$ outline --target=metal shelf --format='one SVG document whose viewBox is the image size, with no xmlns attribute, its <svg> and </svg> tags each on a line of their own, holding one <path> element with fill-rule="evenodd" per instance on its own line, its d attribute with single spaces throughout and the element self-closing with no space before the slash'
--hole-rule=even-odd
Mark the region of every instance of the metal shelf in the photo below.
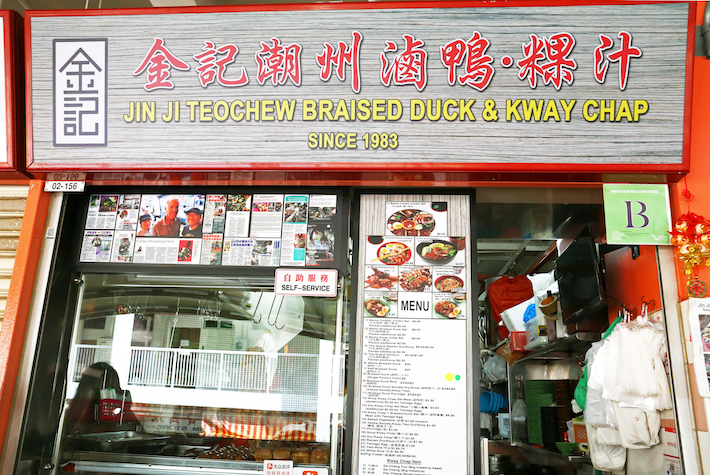
<svg viewBox="0 0 710 475">
<path fill-rule="evenodd" d="M 529 360 L 560 359 L 564 359 L 568 358 L 574 354 L 587 349 L 591 343 L 600 339 L 600 334 L 591 332 L 579 332 L 562 339 L 557 340 L 537 349 L 514 362 L 513 366 Z"/>
<path fill-rule="evenodd" d="M 76 471 L 85 471 L 105 473 L 119 473 L 137 475 L 167 474 L 171 475 L 180 474 L 192 475 L 197 474 L 207 475 L 246 474 L 263 474 L 263 463 L 251 461 L 218 460 L 214 459 L 159 455 L 150 455 L 119 453 L 78 451 L 71 453 L 64 453 L 65 457 L 73 463 Z M 315 471 L 329 470 L 328 465 L 314 464 L 295 464 L 295 466 L 311 468 Z"/>
<path fill-rule="evenodd" d="M 571 463 L 582 464 L 582 463 L 591 464 L 591 460 L 590 457 L 578 454 L 564 455 L 560 453 L 537 447 L 517 442 L 511 442 L 510 445 L 524 451 L 536 456 L 545 456 L 565 460 Z"/>
</svg>

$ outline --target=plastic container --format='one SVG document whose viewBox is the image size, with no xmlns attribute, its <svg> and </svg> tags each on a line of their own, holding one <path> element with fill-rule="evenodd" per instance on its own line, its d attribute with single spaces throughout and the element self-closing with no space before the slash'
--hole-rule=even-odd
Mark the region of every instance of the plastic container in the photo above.
<svg viewBox="0 0 710 475">
<path fill-rule="evenodd" d="M 551 291 L 547 290 L 547 294 L 544 298 L 540 300 L 539 305 L 540 309 L 547 319 L 554 320 L 558 318 L 558 300 L 557 296 L 553 295 Z"/>
<path fill-rule="evenodd" d="M 499 434 L 502 438 L 506 438 L 506 439 L 510 437 L 510 426 L 511 422 L 509 413 L 499 413 L 497 416 L 498 422 L 498 426 Z"/>
<path fill-rule="evenodd" d="M 578 447 L 577 443 L 567 442 L 555 442 L 556 447 L 561 454 L 568 456 L 577 451 Z"/>
<path fill-rule="evenodd" d="M 526 333 L 526 344 L 524 348 L 526 350 L 531 350 L 548 343 L 546 322 L 544 316 L 540 316 L 538 315 L 529 320 L 525 323 Z"/>
<path fill-rule="evenodd" d="M 528 441 L 527 420 L 527 408 L 525 400 L 521 399 L 517 399 L 513 405 L 511 413 L 511 423 L 515 429 L 516 436 L 519 441 Z"/>
<path fill-rule="evenodd" d="M 511 351 L 517 351 L 521 352 L 525 350 L 525 345 L 527 344 L 526 337 L 526 332 L 511 332 L 509 338 L 511 346 Z"/>
<path fill-rule="evenodd" d="M 531 303 L 525 311 L 524 316 L 524 324 L 526 336 L 526 341 L 525 350 L 531 350 L 547 342 L 547 337 L 546 324 L 544 315 L 536 303 Z"/>
</svg>

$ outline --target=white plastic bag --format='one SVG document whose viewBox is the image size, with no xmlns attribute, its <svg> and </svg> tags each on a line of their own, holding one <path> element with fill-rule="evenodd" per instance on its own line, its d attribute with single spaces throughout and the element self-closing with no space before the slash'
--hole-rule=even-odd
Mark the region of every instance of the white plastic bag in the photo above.
<svg viewBox="0 0 710 475">
<path fill-rule="evenodd" d="M 617 420 L 610 400 L 604 398 L 602 389 L 598 381 L 603 381 L 605 369 L 603 366 L 605 363 L 603 348 L 606 340 L 593 343 L 591 348 L 587 352 L 586 357 L 588 382 L 587 386 L 584 417 L 586 423 L 599 427 L 606 426 L 617 428 Z M 602 357 L 598 358 L 601 351 Z M 592 382 L 593 377 L 595 382 Z"/>
<path fill-rule="evenodd" d="M 487 360 L 483 365 L 482 372 L 483 379 L 492 383 L 496 383 L 504 381 L 507 379 L 507 363 L 502 357 L 496 354 Z"/>
<path fill-rule="evenodd" d="M 531 283 L 533 288 L 533 292 L 535 295 L 542 294 L 546 294 L 547 289 L 555 282 L 554 271 L 551 271 L 547 273 L 543 273 L 531 274 L 527 276 Z"/>
<path fill-rule="evenodd" d="M 584 414 L 584 419 L 586 423 L 599 427 L 607 426 L 615 429 L 618 428 L 616 417 L 611 401 L 604 399 L 601 391 L 597 389 L 588 387 L 586 397 L 586 402 Z"/>
<path fill-rule="evenodd" d="M 595 469 L 602 471 L 612 471 L 623 470 L 626 460 L 626 455 L 627 451 L 624 447 L 617 445 L 605 445 L 600 443 L 596 427 L 586 424 L 588 440 L 590 452 L 590 458 Z"/>
</svg>

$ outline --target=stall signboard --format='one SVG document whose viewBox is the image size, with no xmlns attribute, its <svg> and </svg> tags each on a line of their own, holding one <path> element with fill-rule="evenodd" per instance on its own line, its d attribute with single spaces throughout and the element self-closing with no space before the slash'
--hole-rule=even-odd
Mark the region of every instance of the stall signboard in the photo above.
<svg viewBox="0 0 710 475">
<path fill-rule="evenodd" d="M 603 190 L 605 219 L 607 243 L 617 245 L 670 245 L 670 233 L 672 225 L 668 185 L 630 184 L 603 184 Z"/>
<path fill-rule="evenodd" d="M 529 6 L 527 2 L 508 2 L 505 7 L 479 3 L 338 5 L 143 10 L 26 12 L 31 116 L 28 121 L 30 171 L 83 170 L 174 170 L 267 169 L 322 170 L 416 168 L 467 170 L 570 170 L 687 171 L 684 139 L 688 74 L 695 6 L 687 3 L 612 4 Z"/>
<path fill-rule="evenodd" d="M 342 218 L 338 211 L 338 195 L 309 193 L 254 193 L 237 190 L 223 192 L 199 191 L 151 194 L 152 193 L 91 193 L 88 198 L 83 237 L 79 261 L 83 263 L 154 264 L 171 264 L 212 266 L 333 268 L 338 266 L 336 246 L 342 246 L 344 238 L 338 235 Z M 330 291 L 337 287 L 337 270 L 335 278 L 326 272 Z M 312 274 L 298 274 L 302 278 L 310 278 Z M 320 280 L 324 276 L 313 274 Z"/>
</svg>

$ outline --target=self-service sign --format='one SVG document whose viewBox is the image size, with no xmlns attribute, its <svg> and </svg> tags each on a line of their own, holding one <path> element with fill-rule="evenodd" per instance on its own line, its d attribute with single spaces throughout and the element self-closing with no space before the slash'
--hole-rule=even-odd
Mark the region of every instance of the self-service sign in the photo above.
<svg viewBox="0 0 710 475">
<path fill-rule="evenodd" d="M 603 184 L 605 222 L 606 226 L 607 243 L 622 245 L 670 245 L 671 220 L 669 194 L 667 185 L 631 184 Z"/>
<path fill-rule="evenodd" d="M 275 284 L 274 293 L 278 295 L 291 295 L 321 297 L 336 297 L 338 279 L 337 270 L 333 269 L 294 269 L 278 268 L 275 272 Z"/>
<path fill-rule="evenodd" d="M 264 475 L 293 475 L 293 461 L 277 460 L 264 460 Z"/>
</svg>

